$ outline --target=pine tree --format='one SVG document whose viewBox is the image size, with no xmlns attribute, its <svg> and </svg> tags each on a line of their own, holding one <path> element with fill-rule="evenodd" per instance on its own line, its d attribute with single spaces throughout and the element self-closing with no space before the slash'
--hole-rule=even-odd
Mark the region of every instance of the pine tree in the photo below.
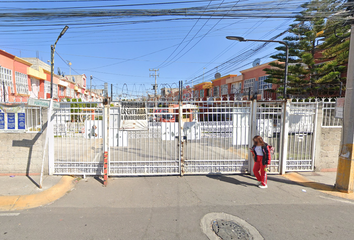
<svg viewBox="0 0 354 240">
<path fill-rule="evenodd" d="M 285 37 L 284 40 L 289 46 L 289 59 L 287 93 L 295 97 L 300 97 L 309 96 L 313 91 L 318 80 L 318 67 L 316 63 L 316 52 L 318 41 L 325 28 L 325 13 L 332 10 L 330 6 L 333 4 L 333 0 L 314 0 L 301 6 L 305 9 L 301 13 L 295 20 L 294 24 L 290 25 L 289 32 L 289 36 Z M 281 52 L 271 57 L 279 61 L 271 63 L 272 68 L 263 70 L 269 74 L 269 78 L 265 81 L 283 86 L 284 73 L 285 49 L 284 45 L 276 48 L 276 49 Z M 283 87 L 278 88 L 279 93 L 283 91 Z"/>
<path fill-rule="evenodd" d="M 333 20 L 329 19 L 326 24 L 326 28 L 322 36 L 324 39 L 323 43 L 319 47 L 320 55 L 321 55 L 319 60 L 323 62 L 319 65 L 318 72 L 319 77 L 316 82 L 317 88 L 322 95 L 333 96 L 338 96 L 345 85 L 346 79 L 343 75 L 347 70 L 347 66 L 349 54 L 349 49 L 350 25 L 342 25 L 343 22 L 338 22 L 337 20 Z M 337 9 L 343 8 L 346 6 L 340 5 Z"/>
</svg>

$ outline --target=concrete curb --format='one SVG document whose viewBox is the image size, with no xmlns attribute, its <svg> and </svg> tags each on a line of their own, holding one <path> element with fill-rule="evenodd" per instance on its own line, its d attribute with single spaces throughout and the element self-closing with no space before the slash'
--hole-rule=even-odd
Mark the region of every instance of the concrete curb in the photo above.
<svg viewBox="0 0 354 240">
<path fill-rule="evenodd" d="M 0 211 L 8 211 L 21 210 L 33 208 L 48 204 L 64 196 L 68 191 L 72 190 L 75 185 L 75 178 L 67 176 L 63 176 L 57 184 L 50 188 L 42 192 L 36 194 L 26 195 L 2 196 L 0 196 Z"/>
<path fill-rule="evenodd" d="M 288 173 L 282 176 L 287 179 L 297 183 L 306 187 L 309 187 L 322 192 L 333 196 L 340 197 L 345 199 L 354 200 L 354 193 L 349 193 L 341 192 L 337 190 L 332 186 L 317 182 L 314 182 L 297 173 L 293 172 L 294 173 Z"/>
</svg>

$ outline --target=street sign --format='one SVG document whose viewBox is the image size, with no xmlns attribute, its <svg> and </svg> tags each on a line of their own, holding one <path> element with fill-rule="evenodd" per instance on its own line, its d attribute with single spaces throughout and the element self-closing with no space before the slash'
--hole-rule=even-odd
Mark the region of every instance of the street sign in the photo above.
<svg viewBox="0 0 354 240">
<path fill-rule="evenodd" d="M 122 102 L 121 103 L 121 119 L 120 126 L 122 130 L 148 130 L 147 110 L 145 102 L 132 102 L 124 101 Z"/>
<path fill-rule="evenodd" d="M 44 107 L 49 108 L 50 102 L 50 100 L 37 99 L 29 98 L 28 100 L 28 104 L 29 106 L 33 106 Z M 53 101 L 53 108 L 60 108 L 60 103 Z"/>
</svg>

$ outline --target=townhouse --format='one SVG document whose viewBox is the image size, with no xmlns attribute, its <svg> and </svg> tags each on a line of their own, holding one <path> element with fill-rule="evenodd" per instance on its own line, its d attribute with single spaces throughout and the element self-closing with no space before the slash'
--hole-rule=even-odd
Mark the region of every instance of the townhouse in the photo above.
<svg viewBox="0 0 354 240">
<path fill-rule="evenodd" d="M 251 68 L 240 71 L 241 75 L 236 75 L 232 74 L 220 77 L 210 81 L 197 84 L 193 86 L 195 99 L 206 100 L 210 97 L 212 97 L 217 100 L 242 100 L 253 99 L 255 98 L 259 100 L 275 100 L 277 96 L 275 91 L 278 87 L 277 85 L 265 82 L 268 77 L 264 69 L 271 68 L 270 62 L 264 64 L 255 66 Z"/>
<path fill-rule="evenodd" d="M 49 99 L 51 90 L 51 72 L 50 65 L 36 58 L 20 58 L 3 50 L 0 50 L 0 102 L 5 102 L 9 103 L 16 102 L 27 102 L 29 98 L 40 99 Z M 86 74 L 61 76 L 54 73 L 53 80 L 53 99 L 56 101 L 67 101 L 65 99 L 80 98 L 84 101 L 103 101 L 103 92 L 98 90 L 90 91 L 86 85 Z"/>
</svg>

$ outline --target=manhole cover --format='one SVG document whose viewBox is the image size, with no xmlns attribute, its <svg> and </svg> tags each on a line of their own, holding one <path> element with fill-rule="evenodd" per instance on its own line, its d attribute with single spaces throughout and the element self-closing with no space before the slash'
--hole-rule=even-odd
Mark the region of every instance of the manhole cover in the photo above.
<svg viewBox="0 0 354 240">
<path fill-rule="evenodd" d="M 232 221 L 228 221 L 220 219 L 216 220 L 213 220 L 212 227 L 213 230 L 218 237 L 219 237 L 223 240 L 232 240 L 236 239 L 243 240 L 252 240 L 253 238 L 250 234 L 247 229 L 244 228 L 238 224 Z"/>
</svg>

